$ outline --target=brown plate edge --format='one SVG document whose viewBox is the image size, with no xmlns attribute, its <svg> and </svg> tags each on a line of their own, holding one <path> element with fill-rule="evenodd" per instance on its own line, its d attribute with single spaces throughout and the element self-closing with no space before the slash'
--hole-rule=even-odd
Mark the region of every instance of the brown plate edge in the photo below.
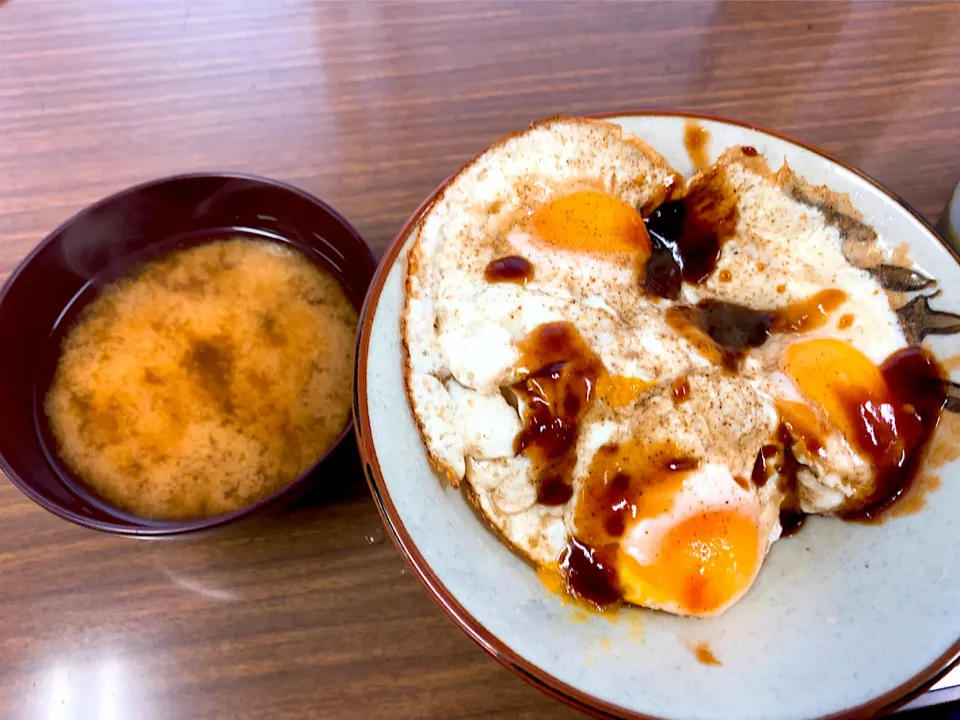
<svg viewBox="0 0 960 720">
<path fill-rule="evenodd" d="M 574 708 L 597 718 L 630 718 L 634 720 L 664 720 L 655 716 L 638 713 L 594 697 L 557 679 L 520 656 L 489 631 L 460 605 L 426 563 L 407 532 L 385 487 L 372 438 L 367 406 L 366 371 L 373 315 L 386 279 L 408 236 L 437 196 L 458 174 L 459 170 L 447 178 L 425 199 L 404 224 L 384 252 L 362 307 L 355 364 L 353 423 L 365 476 L 378 511 L 395 545 L 426 590 L 461 630 L 502 665 L 538 689 Z M 623 110 L 582 116 L 597 119 L 638 116 L 654 116 L 713 121 L 745 128 L 778 138 L 816 154 L 848 170 L 875 187 L 916 218 L 960 265 L 960 253 L 944 240 L 931 224 L 906 201 L 871 177 L 829 153 L 783 134 L 754 125 L 708 114 L 659 110 Z M 872 717 L 891 712 L 922 694 L 960 662 L 960 637 L 952 646 L 918 674 L 879 697 L 856 706 L 823 716 L 819 720 L 843 718 Z"/>
</svg>

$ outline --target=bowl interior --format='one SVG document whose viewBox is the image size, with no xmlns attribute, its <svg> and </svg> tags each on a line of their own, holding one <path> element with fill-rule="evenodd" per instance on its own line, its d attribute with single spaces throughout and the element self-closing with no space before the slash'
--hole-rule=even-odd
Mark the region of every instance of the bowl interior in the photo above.
<svg viewBox="0 0 960 720">
<path fill-rule="evenodd" d="M 228 514 L 195 521 L 163 522 L 144 520 L 114 508 L 90 493 L 57 460 L 43 413 L 38 411 L 53 376 L 60 342 L 76 313 L 96 298 L 104 286 L 137 265 L 179 248 L 238 234 L 289 244 L 337 277 L 351 301 L 359 308 L 376 263 L 359 234 L 340 216 L 318 200 L 294 188 L 258 178 L 228 175 L 191 175 L 157 181 L 123 191 L 79 213 L 44 240 L 11 276 L 0 299 L 0 337 L 11 340 L 15 351 L 3 353 L 0 362 L 0 464 L 13 481 L 38 503 L 63 517 L 96 529 L 143 535 L 181 534 L 216 527 L 294 494 L 315 471 L 320 462 L 296 480 L 257 503 Z M 328 456 L 350 430 L 349 422 L 339 440 L 328 451 Z"/>
<path fill-rule="evenodd" d="M 943 672 L 958 652 L 960 613 L 955 612 L 960 580 L 949 564 L 960 550 L 960 462 L 953 462 L 937 470 L 944 482 L 920 512 L 873 526 L 813 517 L 799 534 L 776 543 L 753 589 L 718 620 L 692 620 L 641 610 L 623 610 L 614 619 L 581 613 L 547 590 L 528 566 L 511 552 L 477 519 L 465 501 L 431 472 L 403 390 L 399 328 L 409 231 L 389 250 L 368 297 L 358 356 L 358 437 L 374 495 L 398 544 L 435 598 L 471 637 L 526 679 L 582 707 L 606 713 L 689 718 L 819 717 L 874 703 L 877 709 Z M 770 134 L 730 123 L 702 120 L 712 139 L 708 148 L 712 161 L 730 144 L 754 145 L 776 169 L 784 159 L 810 181 L 848 194 L 888 247 L 907 242 L 914 262 L 939 281 L 944 294 L 934 304 L 943 309 L 960 310 L 960 268 L 954 255 L 908 210 L 868 180 L 817 153 Z M 683 146 L 684 118 L 665 114 L 612 118 L 651 144 L 684 174 L 694 170 Z M 933 338 L 932 345 L 940 358 L 960 352 L 956 336 Z M 691 648 L 705 641 L 723 665 L 699 663 Z"/>
</svg>

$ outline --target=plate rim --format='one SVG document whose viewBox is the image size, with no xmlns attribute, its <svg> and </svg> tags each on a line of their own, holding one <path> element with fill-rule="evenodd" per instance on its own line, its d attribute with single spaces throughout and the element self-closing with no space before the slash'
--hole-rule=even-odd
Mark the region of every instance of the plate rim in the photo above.
<svg viewBox="0 0 960 720">
<path fill-rule="evenodd" d="M 366 480 L 379 514 L 396 548 L 432 598 L 465 634 L 502 665 L 533 686 L 567 705 L 597 718 L 643 720 L 668 720 L 660 717 L 642 713 L 602 700 L 555 677 L 513 651 L 505 642 L 488 630 L 463 607 L 437 576 L 417 548 L 399 516 L 386 488 L 373 441 L 368 410 L 366 373 L 373 317 L 386 281 L 410 233 L 439 195 L 464 167 L 482 154 L 483 150 L 442 181 L 413 212 L 390 241 L 382 256 L 362 306 L 355 358 L 353 424 Z M 797 140 L 791 136 L 756 125 L 716 115 L 683 111 L 635 109 L 603 112 L 575 116 L 603 120 L 630 117 L 665 117 L 687 120 L 706 120 L 759 132 L 779 139 L 811 152 L 849 171 L 874 187 L 913 216 L 928 232 L 960 265 L 960 253 L 937 232 L 930 222 L 901 197 L 867 174 L 824 150 Z M 879 696 L 860 704 L 821 716 L 818 720 L 868 716 L 892 711 L 919 696 L 960 663 L 960 637 L 948 649 L 917 674 Z"/>
</svg>

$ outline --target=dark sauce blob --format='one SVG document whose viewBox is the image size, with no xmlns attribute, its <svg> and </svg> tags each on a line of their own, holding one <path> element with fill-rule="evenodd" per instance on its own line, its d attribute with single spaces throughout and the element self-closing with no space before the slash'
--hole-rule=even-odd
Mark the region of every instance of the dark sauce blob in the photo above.
<svg viewBox="0 0 960 720">
<path fill-rule="evenodd" d="M 788 497 L 782 506 L 790 510 L 799 509 L 799 504 L 796 496 L 797 488 L 797 475 L 800 464 L 793 453 L 793 445 L 795 441 L 788 428 L 785 424 L 781 423 L 776 431 L 776 435 L 779 446 L 777 455 L 774 460 L 774 467 L 780 476 L 781 488 Z"/>
<path fill-rule="evenodd" d="M 666 311 L 666 319 L 669 324 L 695 346 L 702 355 L 732 372 L 738 371 L 748 349 L 762 346 L 773 333 L 800 333 L 815 329 L 826 323 L 829 314 L 844 302 L 846 294 L 839 290 L 824 290 L 802 300 L 772 311 L 757 310 L 738 304 L 715 300 L 703 300 L 695 306 L 673 306 Z"/>
<path fill-rule="evenodd" d="M 750 157 L 754 157 L 758 155 L 758 151 L 754 147 L 750 146 L 742 146 L 741 150 L 744 155 Z"/>
<path fill-rule="evenodd" d="M 796 440 L 787 424 L 781 422 L 775 434 L 776 444 L 769 444 L 762 447 L 754 467 L 752 481 L 761 488 L 775 472 L 779 474 L 779 488 L 784 495 L 780 509 L 779 518 L 781 526 L 781 537 L 787 537 L 798 532 L 805 521 L 806 515 L 801 511 L 799 501 L 797 475 L 800 465 L 793 452 L 793 445 Z"/>
<path fill-rule="evenodd" d="M 646 220 L 652 248 L 641 284 L 642 289 L 649 294 L 670 299 L 678 299 L 681 281 L 699 284 L 705 281 L 715 269 L 723 244 L 735 231 L 739 217 L 736 202 L 736 194 L 728 182 L 723 168 L 715 167 L 698 178 L 683 199 L 665 203 L 652 212 Z"/>
<path fill-rule="evenodd" d="M 804 524 L 806 519 L 806 514 L 801 512 L 788 510 L 781 510 L 779 517 L 781 528 L 781 538 L 785 537 L 789 537 L 798 533 Z"/>
<path fill-rule="evenodd" d="M 625 473 L 619 472 L 614 475 L 604 492 L 605 506 L 606 515 L 602 518 L 605 532 L 613 538 L 619 538 L 625 532 L 626 524 L 626 513 L 629 503 L 630 477 Z"/>
<path fill-rule="evenodd" d="M 616 545 L 599 548 L 592 548 L 573 537 L 567 545 L 560 558 L 560 571 L 566 579 L 568 589 L 573 595 L 589 602 L 599 609 L 605 609 L 619 602 L 622 597 L 622 592 L 615 567 L 617 549 Z"/>
<path fill-rule="evenodd" d="M 776 468 L 776 461 L 780 454 L 780 449 L 775 445 L 764 445 L 758 453 L 751 475 L 751 480 L 756 487 L 763 487 L 772 475 Z"/>
<path fill-rule="evenodd" d="M 595 385 L 603 369 L 601 361 L 590 349 L 572 324 L 567 322 L 556 322 L 538 326 L 521 344 L 521 364 L 526 370 L 526 377 L 510 389 L 526 402 L 524 426 L 515 440 L 515 453 L 529 456 L 536 469 L 538 485 L 538 502 L 547 505 L 561 505 L 568 501 L 573 494 L 570 476 L 576 463 L 575 447 L 580 421 L 591 403 Z"/>
<path fill-rule="evenodd" d="M 716 343 L 729 352 L 738 352 L 763 345 L 770 336 L 775 314 L 769 312 L 754 310 L 747 307 L 715 300 L 704 300 L 696 306 L 695 321 L 698 327 Z"/>
<path fill-rule="evenodd" d="M 525 257 L 513 255 L 493 260 L 487 266 L 484 273 L 484 278 L 489 282 L 509 282 L 519 284 L 524 284 L 533 279 L 534 273 L 533 265 Z"/>
<path fill-rule="evenodd" d="M 566 479 L 559 475 L 550 475 L 545 477 L 540 478 L 537 497 L 537 502 L 543 505 L 550 506 L 556 506 L 563 505 L 569 501 L 573 494 L 573 487 Z"/>
<path fill-rule="evenodd" d="M 842 399 L 849 415 L 860 419 L 854 426 L 857 436 L 852 438 L 854 446 L 873 463 L 877 476 L 874 490 L 861 504 L 857 510 L 842 514 L 847 519 L 872 520 L 897 500 L 909 486 L 922 460 L 924 448 L 938 425 L 940 413 L 947 401 L 945 376 L 933 357 L 920 347 L 911 347 L 893 353 L 880 367 L 888 390 L 886 398 L 862 394 L 852 387 Z"/>
<path fill-rule="evenodd" d="M 672 300 L 679 298 L 683 277 L 683 260 L 676 239 L 682 235 L 685 209 L 681 200 L 666 203 L 655 209 L 646 220 L 648 233 L 651 243 L 651 254 L 647 261 L 641 287 L 648 294 Z"/>
<path fill-rule="evenodd" d="M 707 359 L 731 372 L 739 371 L 747 348 L 759 347 L 768 339 L 773 319 L 773 314 L 722 301 L 706 300 L 695 306 L 675 306 L 668 308 L 665 317 L 668 324 L 684 337 Z"/>
</svg>

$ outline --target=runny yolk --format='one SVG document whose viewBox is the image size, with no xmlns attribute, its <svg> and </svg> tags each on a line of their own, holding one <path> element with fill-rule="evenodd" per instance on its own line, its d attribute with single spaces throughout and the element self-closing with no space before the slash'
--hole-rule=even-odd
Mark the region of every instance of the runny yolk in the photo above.
<svg viewBox="0 0 960 720">
<path fill-rule="evenodd" d="M 574 515 L 575 535 L 562 557 L 561 566 L 570 594 L 604 608 L 622 599 L 641 605 L 654 604 L 675 608 L 689 615 L 710 615 L 723 608 L 749 587 L 759 561 L 759 531 L 751 511 L 739 505 L 702 504 L 693 513 L 676 501 L 691 489 L 684 484 L 700 466 L 700 459 L 684 455 L 674 443 L 651 445 L 638 436 L 622 444 L 604 445 L 596 453 L 581 487 Z M 649 519 L 658 524 L 645 529 L 637 528 L 637 523 Z"/>
<path fill-rule="evenodd" d="M 807 399 L 820 407 L 832 424 L 839 429 L 853 446 L 859 449 L 859 440 L 865 431 L 870 432 L 868 426 L 895 424 L 892 413 L 886 418 L 882 406 L 888 401 L 889 391 L 881 370 L 856 348 L 840 340 L 824 338 L 792 344 L 787 348 L 783 360 L 783 369 Z M 896 435 L 896 426 L 887 428 L 884 434 Z"/>
<path fill-rule="evenodd" d="M 923 456 L 924 447 L 938 424 L 940 412 L 947 400 L 945 374 L 931 355 L 919 347 L 904 348 L 892 354 L 878 367 L 855 348 L 838 339 L 818 339 L 790 345 L 782 358 L 783 369 L 810 403 L 822 412 L 827 422 L 841 431 L 854 450 L 871 464 L 875 473 L 874 487 L 853 509 L 844 512 L 845 517 L 857 519 L 873 519 L 900 496 L 909 485 Z M 804 422 L 797 424 L 780 408 L 782 421 L 793 435 Z"/>
<path fill-rule="evenodd" d="M 596 190 L 581 190 L 556 199 L 539 208 L 533 215 L 533 224 L 536 234 L 540 240 L 561 250 L 595 253 L 625 253 L 638 254 L 640 262 L 646 260 L 651 252 L 651 244 L 644 222 L 636 209 L 619 199 Z"/>
<path fill-rule="evenodd" d="M 802 441 L 809 453 L 822 456 L 825 452 L 823 447 L 824 439 L 829 433 L 829 429 L 825 428 L 814 412 L 804 403 L 791 401 L 777 400 L 776 405 L 780 418 L 791 438 L 795 440 Z"/>
<path fill-rule="evenodd" d="M 646 602 L 675 603 L 681 611 L 691 615 L 711 615 L 726 606 L 748 588 L 754 575 L 759 558 L 759 534 L 756 522 L 740 511 L 726 509 L 705 512 L 687 517 L 670 528 L 660 541 L 659 551 L 653 563 L 642 565 L 621 550 L 620 573 L 625 600 L 639 604 Z"/>
</svg>

